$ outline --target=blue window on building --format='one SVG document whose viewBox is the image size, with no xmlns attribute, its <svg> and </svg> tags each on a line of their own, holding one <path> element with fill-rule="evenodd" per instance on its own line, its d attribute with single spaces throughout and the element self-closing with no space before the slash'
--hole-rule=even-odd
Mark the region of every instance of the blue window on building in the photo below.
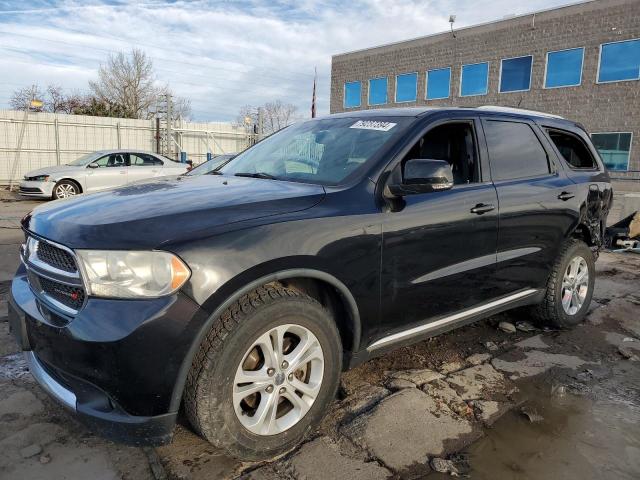
<svg viewBox="0 0 640 480">
<path fill-rule="evenodd" d="M 361 82 L 357 81 L 353 82 L 349 82 L 345 83 L 344 90 L 344 108 L 352 108 L 359 107 L 361 102 Z"/>
<path fill-rule="evenodd" d="M 581 84 L 583 60 L 584 56 L 584 47 L 551 52 L 547 52 L 547 59 L 545 81 L 545 88 L 554 88 L 561 87 L 576 86 Z"/>
<path fill-rule="evenodd" d="M 529 90 L 531 85 L 531 75 L 533 56 L 524 56 L 522 57 L 503 59 L 501 62 L 500 85 L 499 92 L 503 93 L 508 92 L 516 92 Z"/>
<path fill-rule="evenodd" d="M 417 73 L 409 73 L 396 76 L 396 90 L 395 101 L 398 103 L 416 101 L 417 95 Z"/>
<path fill-rule="evenodd" d="M 485 95 L 488 90 L 488 82 L 489 62 L 472 64 L 462 66 L 461 75 L 461 80 L 460 95 L 462 96 Z"/>
<path fill-rule="evenodd" d="M 443 99 L 448 98 L 450 94 L 451 67 L 446 68 L 444 68 L 429 70 L 426 74 L 426 100 Z"/>
<path fill-rule="evenodd" d="M 598 151 L 604 163 L 609 170 L 620 171 L 624 171 L 628 170 L 632 138 L 632 134 L 628 132 L 621 133 L 619 132 L 613 132 L 611 133 L 594 133 L 591 135 L 594 145 Z"/>
<path fill-rule="evenodd" d="M 640 39 L 635 39 L 601 45 L 599 70 L 598 75 L 598 82 L 610 82 L 640 79 Z"/>
<path fill-rule="evenodd" d="M 387 77 L 371 79 L 369 81 L 369 94 L 368 101 L 369 105 L 381 105 L 387 103 Z"/>
</svg>

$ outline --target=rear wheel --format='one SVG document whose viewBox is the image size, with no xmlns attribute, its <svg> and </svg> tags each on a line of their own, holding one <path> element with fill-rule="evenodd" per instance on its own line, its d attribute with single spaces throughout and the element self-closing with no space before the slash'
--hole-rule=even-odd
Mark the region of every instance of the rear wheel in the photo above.
<svg viewBox="0 0 640 480">
<path fill-rule="evenodd" d="M 538 305 L 533 308 L 534 316 L 542 322 L 561 328 L 573 327 L 582 321 L 588 310 L 593 294 L 595 279 L 595 259 L 592 251 L 585 243 L 577 239 L 571 239 L 564 244 L 554 266 L 548 281 L 544 300 Z"/>
<path fill-rule="evenodd" d="M 192 365 L 185 390 L 185 410 L 194 428 L 210 442 L 229 451 L 234 456 L 249 460 L 265 459 L 284 453 L 300 442 L 320 420 L 328 404 L 335 397 L 341 369 L 341 357 L 340 338 L 333 319 L 321 305 L 306 295 L 278 284 L 270 284 L 244 296 L 218 319 L 204 341 Z"/>
<path fill-rule="evenodd" d="M 68 180 L 61 180 L 54 186 L 53 193 L 53 198 L 56 199 L 67 198 L 79 194 L 80 190 L 77 184 L 72 181 Z"/>
</svg>

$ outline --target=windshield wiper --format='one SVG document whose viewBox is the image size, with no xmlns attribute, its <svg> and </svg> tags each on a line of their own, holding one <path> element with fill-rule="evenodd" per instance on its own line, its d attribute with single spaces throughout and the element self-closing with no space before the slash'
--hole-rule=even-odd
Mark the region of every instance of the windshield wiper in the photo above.
<svg viewBox="0 0 640 480">
<path fill-rule="evenodd" d="M 222 175 L 224 174 L 220 171 L 216 170 L 212 170 L 212 171 L 206 173 L 206 175 Z"/>
<path fill-rule="evenodd" d="M 274 176 L 270 174 L 263 172 L 257 172 L 253 173 L 245 172 L 241 172 L 239 173 L 235 173 L 235 176 L 242 177 L 258 178 L 263 179 L 277 180 L 277 177 Z"/>
</svg>

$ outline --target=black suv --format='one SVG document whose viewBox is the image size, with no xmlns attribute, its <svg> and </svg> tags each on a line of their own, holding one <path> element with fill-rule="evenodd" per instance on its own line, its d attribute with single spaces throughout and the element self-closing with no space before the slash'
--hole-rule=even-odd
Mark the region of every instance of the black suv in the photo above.
<svg viewBox="0 0 640 480">
<path fill-rule="evenodd" d="M 515 307 L 528 307 L 532 316 L 560 328 L 578 324 L 589 307 L 595 280 L 594 265 L 612 198 L 609 177 L 584 128 L 573 122 L 537 112 L 494 107 L 391 109 L 344 113 L 299 123 L 275 133 L 208 175 L 162 179 L 42 205 L 23 219 L 22 261 L 11 288 L 10 322 L 36 379 L 47 391 L 104 436 L 136 444 L 169 442 L 181 404 L 193 427 L 209 441 L 246 460 L 270 457 L 291 448 L 312 430 L 335 395 L 341 371 L 384 352 Z"/>
</svg>

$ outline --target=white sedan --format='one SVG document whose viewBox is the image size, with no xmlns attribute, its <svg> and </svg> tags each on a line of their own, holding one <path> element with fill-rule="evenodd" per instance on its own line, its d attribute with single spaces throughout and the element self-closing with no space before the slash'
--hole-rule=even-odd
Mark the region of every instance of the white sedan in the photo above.
<svg viewBox="0 0 640 480">
<path fill-rule="evenodd" d="M 188 165 L 174 161 L 155 153 L 132 150 L 108 150 L 87 154 L 66 165 L 48 167 L 28 172 L 19 186 L 19 193 L 24 196 L 59 199 L 83 193 L 94 192 L 157 177 L 184 174 L 188 169 Z"/>
</svg>

